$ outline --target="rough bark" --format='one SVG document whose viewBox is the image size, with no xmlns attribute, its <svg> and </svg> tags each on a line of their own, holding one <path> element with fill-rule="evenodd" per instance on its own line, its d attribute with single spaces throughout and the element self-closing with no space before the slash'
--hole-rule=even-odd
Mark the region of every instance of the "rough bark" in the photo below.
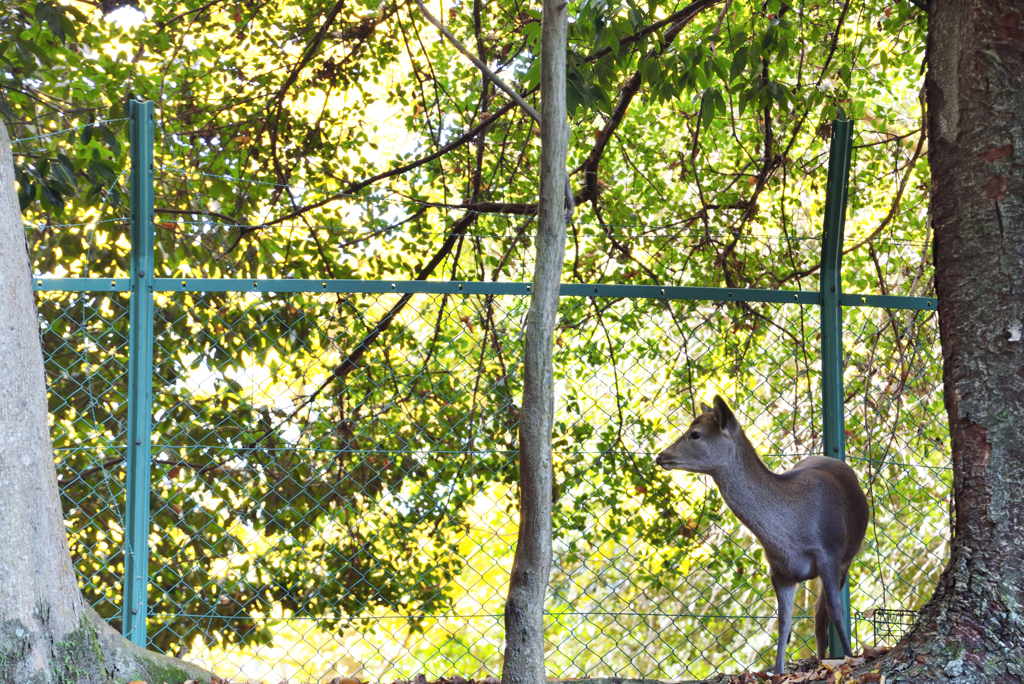
<svg viewBox="0 0 1024 684">
<path fill-rule="evenodd" d="M 72 564 L 60 505 L 48 423 L 44 369 L 23 226 L 16 194 L 10 144 L 6 130 L 0 125 L 0 271 L 0 445 L 0 682 L 36 683 L 63 682 L 85 683 L 139 680 L 177 682 L 192 678 L 209 680 L 210 674 L 198 668 L 139 648 L 119 636 L 81 598 Z"/>
<path fill-rule="evenodd" d="M 545 683 L 543 610 L 552 561 L 551 521 L 552 501 L 552 470 L 551 447 L 554 407 L 553 336 L 557 316 L 558 294 L 565 250 L 566 227 L 564 211 L 568 133 L 565 92 L 565 66 L 568 6 L 563 0 L 544 0 L 542 17 L 541 94 L 541 166 L 535 272 L 524 340 L 524 384 L 519 433 L 520 501 L 519 531 L 505 611 L 505 657 L 502 678 L 504 684 L 541 684 Z"/>
<path fill-rule="evenodd" d="M 1024 342 L 1020 333 L 1024 314 L 1024 33 L 1022 0 L 934 0 L 930 3 L 927 84 L 932 182 L 931 205 L 935 237 L 934 252 L 944 370 L 944 391 L 952 438 L 955 511 L 951 557 L 933 598 L 923 609 L 918 623 L 881 665 L 889 682 L 1024 682 L 1024 544 L 1020 543 L 1024 514 Z"/>
</svg>

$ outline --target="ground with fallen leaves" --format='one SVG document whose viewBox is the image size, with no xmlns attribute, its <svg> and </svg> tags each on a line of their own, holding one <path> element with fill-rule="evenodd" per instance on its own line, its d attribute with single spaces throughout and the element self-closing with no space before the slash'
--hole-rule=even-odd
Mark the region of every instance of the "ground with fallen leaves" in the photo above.
<svg viewBox="0 0 1024 684">
<path fill-rule="evenodd" d="M 869 648 L 861 656 L 821 661 L 816 667 L 800 668 L 796 672 L 773 675 L 761 672 L 747 672 L 737 675 L 728 675 L 726 679 L 721 679 L 722 684 L 800 684 L 814 682 L 821 682 L 825 684 L 886 684 L 886 676 L 876 671 L 856 673 L 866 664 L 884 654 L 888 649 L 881 648 L 877 649 Z"/>
<path fill-rule="evenodd" d="M 859 656 L 842 659 L 819 661 L 811 660 L 789 664 L 797 671 L 774 675 L 763 672 L 744 672 L 736 675 L 724 674 L 699 682 L 694 681 L 680 682 L 676 684 L 800 684 L 818 682 L 825 684 L 886 684 L 885 676 L 876 671 L 864 672 L 865 666 L 887 652 L 887 648 L 869 648 Z M 469 679 L 456 675 L 429 681 L 424 674 L 418 674 L 409 680 L 397 679 L 390 684 L 502 684 L 497 677 L 487 676 L 478 680 Z M 635 680 L 614 678 L 561 680 L 549 678 L 548 682 L 563 684 L 659 684 L 659 680 Z M 214 678 L 210 684 L 273 684 L 269 682 L 251 680 L 235 680 Z M 350 677 L 336 677 L 328 681 L 324 680 L 318 684 L 363 684 L 359 679 Z M 189 680 L 179 684 L 203 684 L 195 680 Z M 129 684 L 169 684 L 136 681 Z"/>
</svg>

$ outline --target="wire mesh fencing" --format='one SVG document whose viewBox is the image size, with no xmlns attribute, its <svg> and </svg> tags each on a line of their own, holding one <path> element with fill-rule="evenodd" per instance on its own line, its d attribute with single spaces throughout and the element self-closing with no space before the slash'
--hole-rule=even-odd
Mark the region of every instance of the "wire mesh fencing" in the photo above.
<svg viewBox="0 0 1024 684">
<path fill-rule="evenodd" d="M 125 387 L 127 383 L 127 296 L 119 293 L 109 294 L 62 292 L 40 293 L 37 301 L 41 323 L 41 340 L 45 354 L 51 429 L 58 482 L 71 548 L 84 597 L 103 616 L 119 627 L 123 560 L 123 513 L 125 497 Z"/>
<path fill-rule="evenodd" d="M 202 208 L 157 224 L 173 236 L 158 245 L 148 286 L 128 277 L 127 218 L 103 219 L 32 252 L 36 273 L 77 273 L 111 280 L 40 279 L 37 290 L 58 475 L 75 566 L 85 598 L 117 629 L 125 618 L 128 404 L 140 395 L 129 379 L 129 301 L 152 287 L 153 350 L 149 498 L 146 646 L 230 673 L 307 682 L 345 675 L 377 680 L 500 674 L 503 662 L 503 610 L 518 528 L 517 436 L 522 376 L 520 343 L 530 297 L 526 283 L 349 281 L 311 270 L 322 226 L 291 226 L 279 245 L 264 241 L 232 266 L 208 257 L 232 249 L 226 227 Z M 546 612 L 547 668 L 551 677 L 603 676 L 678 679 L 761 666 L 773 658 L 776 608 L 761 547 L 727 508 L 711 478 L 656 468 L 653 457 L 687 426 L 701 403 L 717 393 L 727 398 L 767 466 L 778 472 L 824 449 L 821 293 L 609 286 L 565 290 L 555 337 L 554 560 Z M 864 549 L 850 572 L 854 647 L 897 640 L 933 589 L 948 552 L 951 478 L 933 300 L 860 296 L 843 302 L 846 455 L 868 493 L 873 515 Z M 393 231 L 395 208 L 352 209 L 373 231 L 335 227 L 330 238 L 374 259 L 416 249 Z M 529 261 L 528 217 L 501 217 L 486 227 L 502 242 L 485 269 L 497 281 L 505 264 Z M 813 584 L 798 589 L 789 657 L 813 656 Z M 241 188 L 237 180 L 161 167 L 157 186 L 201 200 L 210 182 Z M 599 251 L 622 236 L 597 233 L 580 236 L 576 245 Z M 755 252 L 783 238 L 769 236 L 740 248 Z M 636 244 L 657 252 L 660 237 L 648 235 Z M 85 254 L 74 265 L 61 262 L 61 254 Z"/>
<path fill-rule="evenodd" d="M 528 298 L 508 295 L 225 292 L 156 293 L 149 641 L 155 649 L 220 665 L 233 649 L 255 660 L 289 660 L 288 648 L 308 654 L 290 676 L 357 671 L 376 678 L 501 672 L 504 601 L 516 535 L 516 439 L 521 377 L 519 342 Z M 716 391 L 729 398 L 767 465 L 780 471 L 821 450 L 819 325 L 816 306 L 589 297 L 563 297 L 555 344 L 559 405 L 555 429 L 555 561 L 548 608 L 548 666 L 552 676 L 684 677 L 750 666 L 773 649 L 775 604 L 760 546 L 726 509 L 709 477 L 664 473 L 652 457 L 691 421 L 697 403 Z M 872 499 L 873 525 L 852 579 L 857 643 L 892 638 L 892 610 L 915 610 L 927 596 L 947 551 L 948 479 L 932 313 L 859 309 L 848 315 L 847 403 L 850 457 Z M 118 624 L 124 491 L 125 295 L 47 295 L 41 310 L 49 365 L 51 406 L 75 561 L 87 595 L 105 617 Z M 799 592 L 793 645 L 798 655 L 811 656 L 813 586 Z M 905 349 L 897 364 L 875 353 L 884 339 Z"/>
<path fill-rule="evenodd" d="M 872 510 L 872 519 L 856 571 L 851 599 L 858 632 L 856 636 L 864 643 L 894 643 L 912 624 L 909 614 L 931 596 L 947 558 L 952 506 L 952 475 L 949 459 L 950 448 L 947 422 L 942 395 L 942 371 L 936 312 L 859 308 L 846 311 L 846 428 L 850 463 L 859 473 Z"/>
<path fill-rule="evenodd" d="M 294 621 L 315 620 L 321 630 L 337 631 L 398 620 L 413 628 L 431 613 L 452 609 L 452 586 L 465 563 L 466 510 L 497 483 L 512 483 L 518 348 L 509 334 L 508 317 L 519 318 L 520 297 L 507 302 L 492 298 L 341 294 L 298 296 L 173 293 L 160 308 L 155 365 L 159 393 L 154 445 L 160 506 L 154 513 L 157 528 L 162 529 L 153 557 L 165 571 L 154 576 L 162 600 L 154 604 L 151 637 L 160 648 L 175 649 L 198 632 L 225 643 L 261 644 L 271 638 L 270 622 L 276 617 Z M 366 341 L 386 318 L 390 321 L 387 345 L 373 345 Z M 197 554 L 221 561 L 213 564 L 196 563 Z"/>
</svg>

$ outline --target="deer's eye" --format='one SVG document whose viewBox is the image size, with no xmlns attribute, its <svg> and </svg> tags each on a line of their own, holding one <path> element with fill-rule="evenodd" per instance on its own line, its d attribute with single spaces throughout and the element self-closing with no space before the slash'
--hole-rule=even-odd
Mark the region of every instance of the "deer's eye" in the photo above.
<svg viewBox="0 0 1024 684">
<path fill-rule="evenodd" d="M 698 431 L 692 431 L 690 435 L 690 440 L 695 440 L 700 439 L 701 435 L 702 434 Z"/>
</svg>

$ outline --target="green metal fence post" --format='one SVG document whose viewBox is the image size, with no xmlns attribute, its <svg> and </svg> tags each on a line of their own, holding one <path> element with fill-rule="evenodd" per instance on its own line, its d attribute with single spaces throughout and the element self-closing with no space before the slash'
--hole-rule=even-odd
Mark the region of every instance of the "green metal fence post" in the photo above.
<svg viewBox="0 0 1024 684">
<path fill-rule="evenodd" d="M 131 285 L 129 329 L 127 451 L 124 582 L 122 634 L 134 643 L 145 647 L 147 636 L 146 632 L 150 518 L 149 499 L 150 495 L 153 316 L 154 190 L 153 157 L 154 135 L 154 103 L 131 100 L 126 108 L 130 124 L 131 181 L 130 186 L 131 214 Z"/>
<path fill-rule="evenodd" d="M 852 150 L 853 121 L 832 121 L 832 128 L 824 219 L 824 237 L 822 251 L 820 287 L 821 303 L 822 401 L 825 455 L 845 460 L 845 429 L 843 373 L 842 310 L 840 301 L 841 289 L 841 262 Z M 852 638 L 849 593 L 849 581 L 841 589 L 846 633 Z M 843 658 L 844 652 L 834 627 L 830 623 L 829 634 L 829 653 L 831 658 Z"/>
</svg>

